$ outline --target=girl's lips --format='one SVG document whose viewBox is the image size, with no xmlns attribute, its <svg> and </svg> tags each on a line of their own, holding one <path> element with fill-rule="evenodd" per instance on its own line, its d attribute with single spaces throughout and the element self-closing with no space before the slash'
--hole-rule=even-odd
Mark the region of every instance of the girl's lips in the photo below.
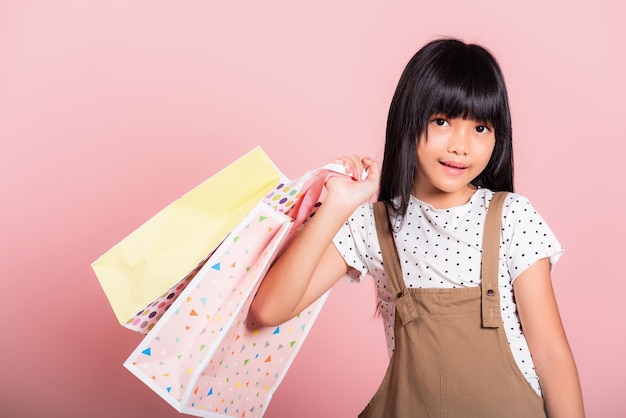
<svg viewBox="0 0 626 418">
<path fill-rule="evenodd" d="M 457 176 L 463 174 L 465 169 L 467 168 L 467 165 L 458 162 L 450 161 L 442 161 L 440 163 L 445 172 L 451 175 Z"/>
<path fill-rule="evenodd" d="M 463 169 L 467 168 L 467 165 L 459 162 L 451 161 L 443 161 L 439 163 L 441 164 L 448 167 L 459 169 Z"/>
</svg>

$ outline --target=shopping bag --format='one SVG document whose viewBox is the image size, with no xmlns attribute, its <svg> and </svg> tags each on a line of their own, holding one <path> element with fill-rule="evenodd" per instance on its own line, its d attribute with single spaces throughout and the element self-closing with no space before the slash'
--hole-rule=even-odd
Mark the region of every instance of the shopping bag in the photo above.
<svg viewBox="0 0 626 418">
<path fill-rule="evenodd" d="M 210 417 L 262 417 L 272 396 L 290 366 L 327 298 L 327 293 L 294 318 L 277 327 L 258 327 L 248 315 L 250 304 L 263 277 L 273 260 L 315 212 L 323 199 L 323 184 L 330 173 L 324 169 L 312 171 L 291 184 L 279 184 L 223 242 L 204 265 L 175 302 L 124 363 L 127 368 L 178 411 L 192 415 Z"/>
<path fill-rule="evenodd" d="M 277 184 L 283 176 L 260 148 L 255 148 L 165 208 L 91 264 L 119 322 L 128 328 L 145 333 L 154 325 L 200 269 L 210 254 L 242 220 Z"/>
</svg>

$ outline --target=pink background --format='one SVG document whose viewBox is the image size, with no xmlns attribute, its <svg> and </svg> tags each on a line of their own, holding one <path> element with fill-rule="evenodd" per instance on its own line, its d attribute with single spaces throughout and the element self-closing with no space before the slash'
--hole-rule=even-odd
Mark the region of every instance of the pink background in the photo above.
<svg viewBox="0 0 626 418">
<path fill-rule="evenodd" d="M 492 1 L 376 2 L 372 1 L 260 2 L 68 1 L 0 1 L 0 278 L 2 282 L 0 365 L 0 415 L 4 417 L 174 417 L 178 414 L 121 366 L 142 337 L 119 326 L 89 263 L 165 206 L 256 145 L 261 145 L 287 175 L 294 177 L 338 154 L 357 153 L 381 157 L 387 108 L 397 80 L 409 57 L 425 42 L 439 35 L 452 35 L 487 45 L 499 58 L 508 82 L 514 123 L 518 191 L 527 195 L 548 221 L 567 250 L 555 271 L 554 282 L 563 318 L 578 364 L 589 417 L 626 416 L 626 400 L 623 395 L 625 326 L 623 318 L 625 223 L 617 200 L 624 197 L 624 98 L 626 93 L 624 51 L 626 13 L 621 1 L 607 0 L 498 2 Z M 348 417 L 357 415 L 378 385 L 387 362 L 382 328 L 374 315 L 373 286 L 341 283 L 334 291 L 300 354 L 269 407 L 266 417 Z"/>
</svg>

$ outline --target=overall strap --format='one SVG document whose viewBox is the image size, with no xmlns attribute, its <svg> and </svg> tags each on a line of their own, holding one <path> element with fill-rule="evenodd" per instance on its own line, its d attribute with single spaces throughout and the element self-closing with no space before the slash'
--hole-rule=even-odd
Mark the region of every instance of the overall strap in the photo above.
<svg viewBox="0 0 626 418">
<path fill-rule="evenodd" d="M 411 321 L 418 316 L 404 281 L 400 263 L 392 232 L 391 234 L 388 212 L 385 203 L 380 201 L 373 204 L 374 215 L 377 234 L 380 247 L 385 268 L 385 274 L 389 277 L 392 290 L 396 295 L 396 309 L 403 325 Z"/>
<path fill-rule="evenodd" d="M 483 236 L 481 274 L 481 288 L 482 324 L 484 328 L 497 328 L 501 325 L 500 304 L 500 299 L 498 283 L 499 265 L 500 231 L 501 233 L 501 215 L 503 203 L 508 192 L 496 192 L 490 202 L 486 217 Z"/>
</svg>

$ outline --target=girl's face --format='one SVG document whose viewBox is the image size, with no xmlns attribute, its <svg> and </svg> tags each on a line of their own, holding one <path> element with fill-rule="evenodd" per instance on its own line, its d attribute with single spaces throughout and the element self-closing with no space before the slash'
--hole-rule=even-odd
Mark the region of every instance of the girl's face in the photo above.
<svg viewBox="0 0 626 418">
<path fill-rule="evenodd" d="M 488 124 L 469 119 L 453 118 L 438 114 L 431 116 L 427 130 L 427 136 L 422 133 L 417 146 L 417 161 L 413 194 L 419 199 L 437 208 L 447 208 L 467 203 L 476 188 L 469 183 L 478 176 L 487 166 L 495 145 L 495 133 L 493 127 Z"/>
</svg>

